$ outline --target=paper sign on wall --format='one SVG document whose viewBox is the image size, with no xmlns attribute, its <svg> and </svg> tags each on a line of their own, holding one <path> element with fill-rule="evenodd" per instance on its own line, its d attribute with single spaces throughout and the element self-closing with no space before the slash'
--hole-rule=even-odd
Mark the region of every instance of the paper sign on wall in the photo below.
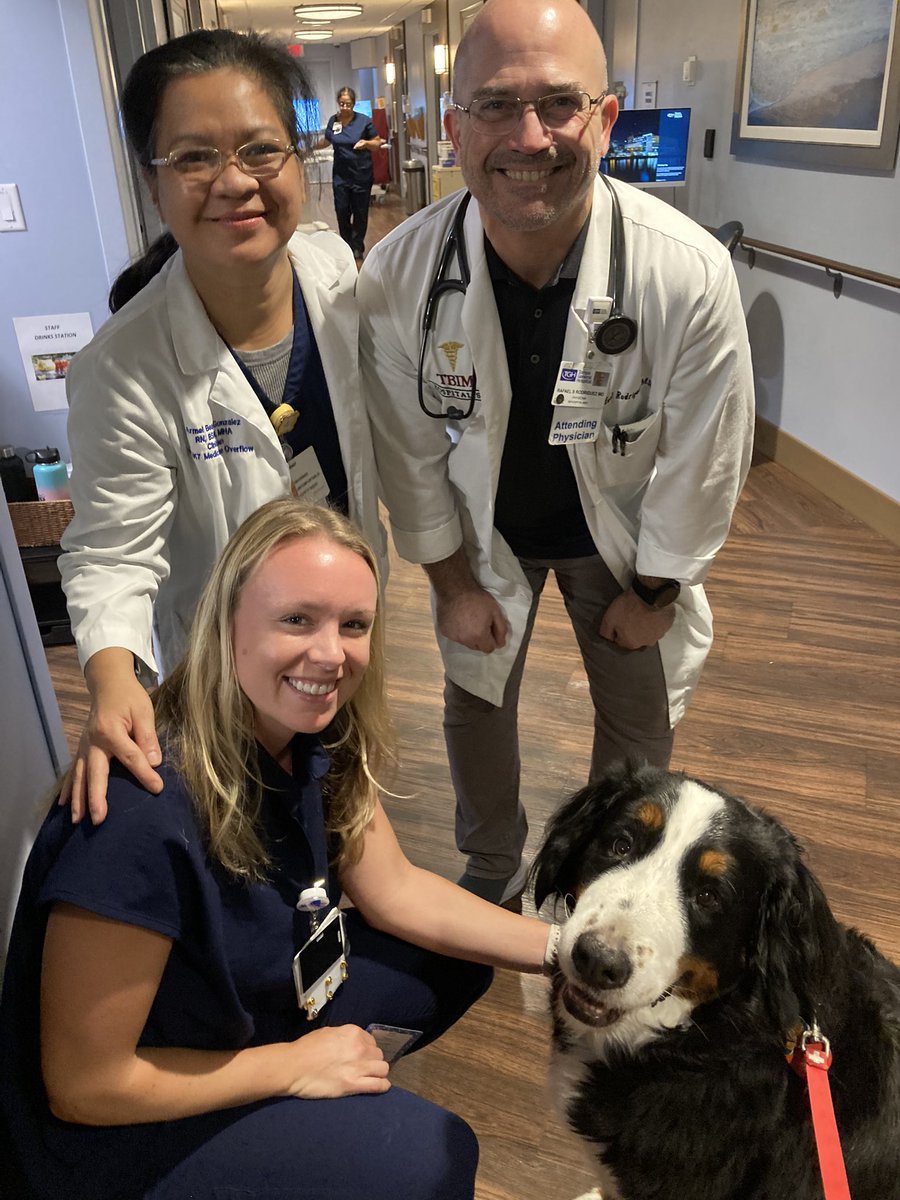
<svg viewBox="0 0 900 1200">
<path fill-rule="evenodd" d="M 14 325 L 34 409 L 38 412 L 67 409 L 65 378 L 70 359 L 94 337 L 89 313 L 76 313 L 44 316 L 13 318 Z"/>
</svg>

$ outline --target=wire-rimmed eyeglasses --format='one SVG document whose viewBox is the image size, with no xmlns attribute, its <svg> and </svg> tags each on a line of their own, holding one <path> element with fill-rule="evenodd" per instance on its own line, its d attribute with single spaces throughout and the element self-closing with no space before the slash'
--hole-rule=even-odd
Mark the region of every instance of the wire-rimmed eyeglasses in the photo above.
<svg viewBox="0 0 900 1200">
<path fill-rule="evenodd" d="M 289 157 L 297 151 L 291 143 L 286 145 L 266 140 L 256 140 L 244 144 L 231 153 L 226 153 L 214 147 L 189 147 L 172 152 L 163 158 L 151 159 L 149 165 L 169 167 L 190 182 L 209 184 L 214 181 L 233 158 L 242 172 L 254 178 L 270 178 L 279 174 Z"/>
<path fill-rule="evenodd" d="M 609 94 L 606 90 L 595 98 L 582 91 L 563 91 L 528 100 L 516 97 L 489 95 L 478 97 L 468 106 L 454 104 L 455 108 L 469 117 L 476 129 L 498 134 L 510 133 L 518 126 L 528 105 L 533 106 L 539 119 L 546 128 L 557 129 L 563 127 L 579 115 L 591 110 Z"/>
</svg>

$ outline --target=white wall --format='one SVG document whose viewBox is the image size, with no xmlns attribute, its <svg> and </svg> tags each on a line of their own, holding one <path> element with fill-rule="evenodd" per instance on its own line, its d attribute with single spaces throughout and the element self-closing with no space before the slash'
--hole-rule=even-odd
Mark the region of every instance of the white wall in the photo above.
<svg viewBox="0 0 900 1200">
<path fill-rule="evenodd" d="M 637 80 L 659 80 L 658 104 L 692 106 L 690 185 L 676 196 L 678 206 L 711 227 L 732 219 L 742 220 L 747 236 L 900 277 L 900 182 L 896 170 L 886 173 L 782 166 L 738 159 L 730 154 L 730 134 L 742 10 L 741 0 L 681 0 L 676 9 L 669 0 L 640 0 Z M 900 403 L 900 292 L 846 278 L 842 298 L 835 300 L 823 270 L 760 255 L 752 272 L 739 251 L 735 259 L 753 345 L 759 413 L 799 440 L 893 498 L 900 501 Z M 693 88 L 681 83 L 681 64 L 691 53 L 698 56 L 697 82 Z M 701 158 L 704 129 L 716 129 L 716 154 L 710 162 Z"/>
</svg>

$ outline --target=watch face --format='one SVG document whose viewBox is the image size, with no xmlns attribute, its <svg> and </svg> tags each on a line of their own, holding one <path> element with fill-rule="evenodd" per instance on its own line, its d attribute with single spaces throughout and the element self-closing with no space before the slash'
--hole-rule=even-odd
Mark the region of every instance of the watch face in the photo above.
<svg viewBox="0 0 900 1200">
<path fill-rule="evenodd" d="M 673 602 L 678 596 L 680 592 L 680 584 L 676 582 L 668 582 L 659 589 L 656 589 L 653 603 L 654 607 L 659 608 L 664 607 Z"/>
</svg>

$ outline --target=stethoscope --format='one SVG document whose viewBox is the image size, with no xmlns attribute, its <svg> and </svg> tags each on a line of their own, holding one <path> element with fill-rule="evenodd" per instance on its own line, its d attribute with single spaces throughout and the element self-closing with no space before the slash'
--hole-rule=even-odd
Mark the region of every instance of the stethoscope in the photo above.
<svg viewBox="0 0 900 1200">
<path fill-rule="evenodd" d="M 429 417 L 440 420 L 466 420 L 472 415 L 477 394 L 476 376 L 473 362 L 470 396 L 465 410 L 452 405 L 445 410 L 435 412 L 428 408 L 424 395 L 424 366 L 429 337 L 433 331 L 438 306 L 441 298 L 448 292 L 458 292 L 465 295 L 471 278 L 464 234 L 464 216 L 472 195 L 467 191 L 458 204 L 437 268 L 428 292 L 423 318 L 422 336 L 417 378 L 418 399 L 421 410 Z M 625 270 L 625 248 L 624 225 L 618 198 L 607 176 L 600 174 L 610 196 L 611 206 L 609 271 L 607 287 L 613 298 L 609 315 L 591 332 L 594 343 L 601 353 L 612 356 L 623 353 L 634 345 L 638 331 L 637 321 L 622 312 Z M 450 261 L 455 253 L 460 274 L 458 278 L 447 278 Z"/>
<path fill-rule="evenodd" d="M 473 412 L 477 392 L 476 375 L 473 362 L 470 394 L 465 411 L 451 404 L 445 411 L 433 412 L 426 405 L 424 395 L 424 365 L 429 337 L 432 331 L 439 302 L 442 296 L 449 292 L 458 292 L 465 296 L 470 280 L 470 272 L 464 234 L 464 217 L 472 195 L 467 190 L 458 205 L 434 276 L 428 292 L 423 318 L 423 325 L 417 377 L 418 399 L 420 407 L 427 416 L 441 420 L 464 420 L 469 418 Z M 458 258 L 459 278 L 445 278 L 453 254 Z"/>
</svg>

